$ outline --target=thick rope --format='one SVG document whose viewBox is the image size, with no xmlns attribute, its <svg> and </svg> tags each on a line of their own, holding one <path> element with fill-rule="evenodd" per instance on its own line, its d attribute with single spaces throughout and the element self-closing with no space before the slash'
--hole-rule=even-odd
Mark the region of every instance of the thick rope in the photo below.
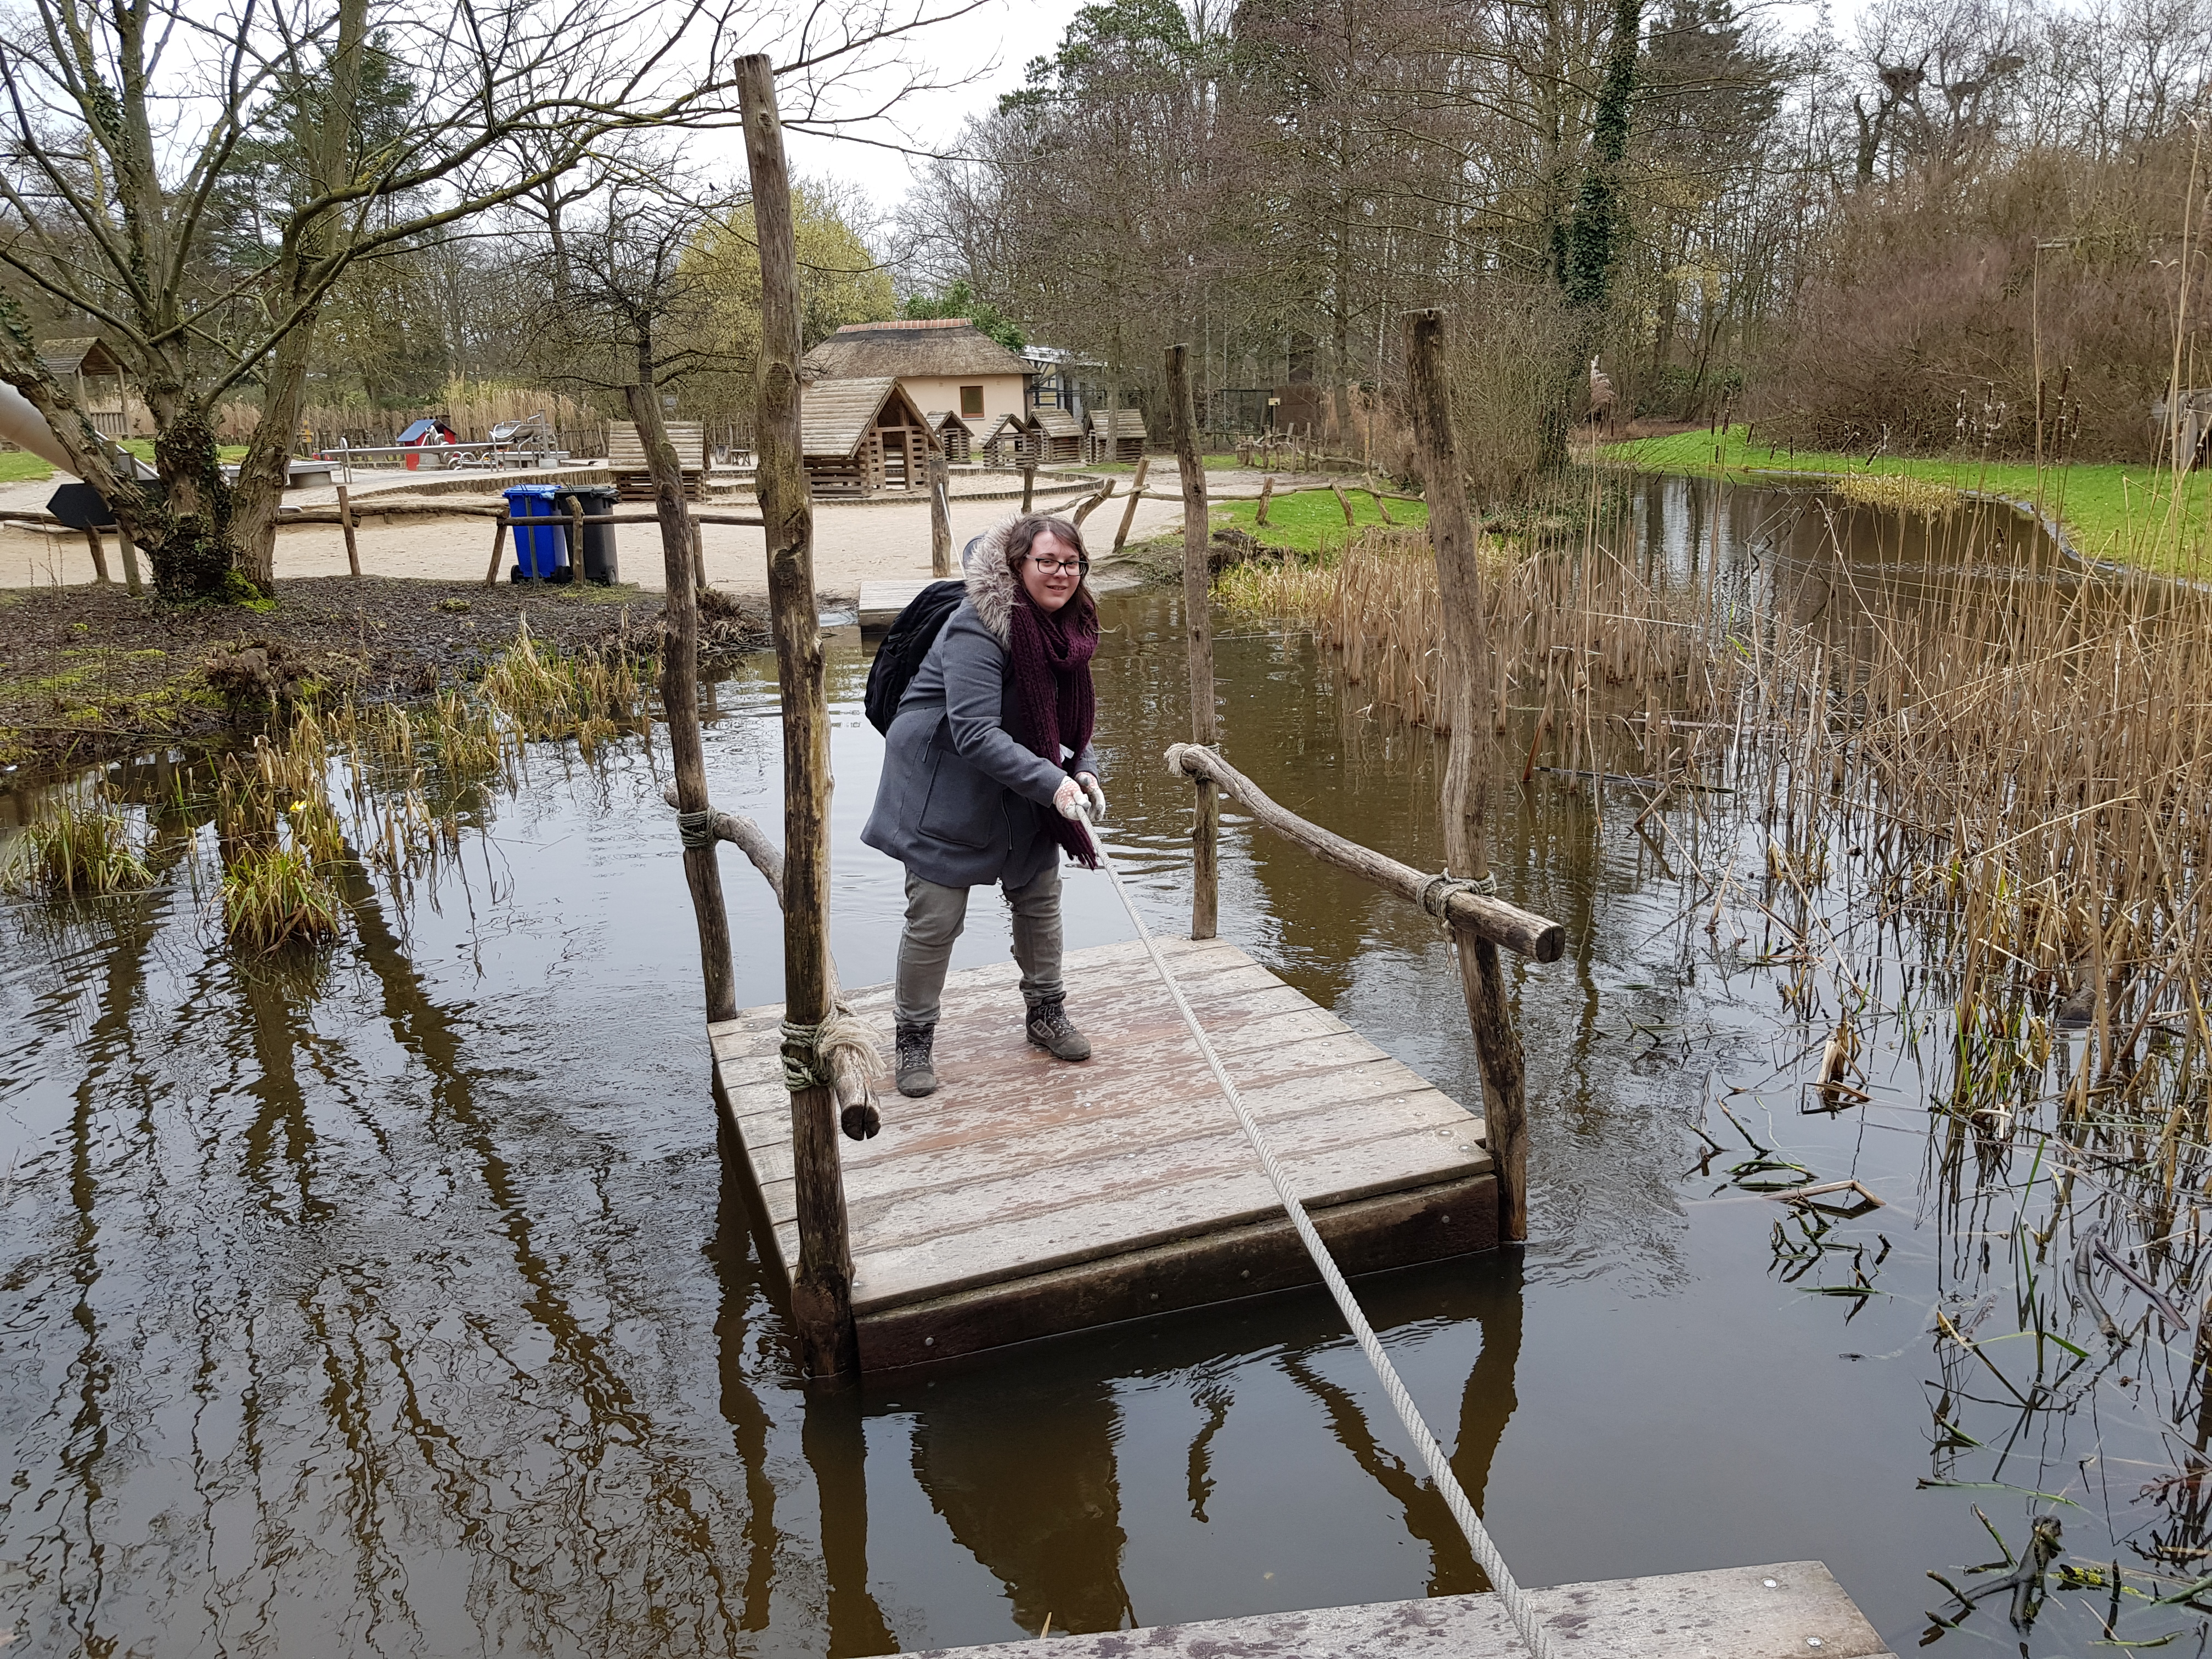
<svg viewBox="0 0 2212 1659">
<path fill-rule="evenodd" d="M 871 1027 L 841 1007 L 818 1026 L 786 1021 L 781 1025 L 781 1053 L 787 1090 L 794 1093 L 813 1087 L 834 1089 L 838 1060 L 848 1060 L 864 1080 L 880 1076 L 884 1065 Z"/>
<path fill-rule="evenodd" d="M 714 823 L 717 814 L 711 807 L 696 812 L 678 811 L 678 824 L 681 843 L 687 849 L 711 848 L 715 842 Z"/>
<path fill-rule="evenodd" d="M 1422 1462 L 1526 1646 L 1536 1659 L 1555 1659 L 1548 1635 L 1494 1544 L 1297 1195 L 1270 1145 L 1201 1028 L 1084 809 L 1084 820 L 1101 863 L 1170 995 L 1274 1188 L 1275 1194 L 1414 1443 Z"/>
<path fill-rule="evenodd" d="M 1442 922 L 1447 921 L 1446 907 L 1452 893 L 1464 892 L 1474 896 L 1496 897 L 1498 889 L 1494 874 L 1475 878 L 1453 877 L 1447 870 L 1431 877 L 1420 890 L 1418 897 L 1421 908 Z"/>
</svg>

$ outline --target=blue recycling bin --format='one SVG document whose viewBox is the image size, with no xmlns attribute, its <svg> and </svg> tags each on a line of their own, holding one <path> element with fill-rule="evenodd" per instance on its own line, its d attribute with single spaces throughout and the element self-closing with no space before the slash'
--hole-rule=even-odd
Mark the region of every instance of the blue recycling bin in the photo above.
<svg viewBox="0 0 2212 1659">
<path fill-rule="evenodd" d="M 543 526 L 516 523 L 512 526 L 517 562 L 511 570 L 511 580 L 567 580 L 569 575 L 566 528 L 553 485 L 514 485 L 502 491 L 511 520 L 544 519 L 550 521 Z"/>
</svg>

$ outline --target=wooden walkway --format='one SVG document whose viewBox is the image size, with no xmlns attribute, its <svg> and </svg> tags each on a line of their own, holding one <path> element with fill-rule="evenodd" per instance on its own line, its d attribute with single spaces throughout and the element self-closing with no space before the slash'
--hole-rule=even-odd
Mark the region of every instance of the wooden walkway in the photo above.
<svg viewBox="0 0 2212 1659">
<path fill-rule="evenodd" d="M 950 975 L 935 1045 L 941 1088 L 925 1100 L 882 1096 L 883 1133 L 868 1142 L 840 1141 L 854 1259 L 854 1309 L 863 1369 L 873 1372 L 1147 1315 L 1319 1282 L 1143 950 L 1135 941 L 1069 953 L 1069 1011 L 1099 1055 L 1081 1066 L 1059 1062 L 1025 1042 L 1017 971 L 1012 962 Z M 1172 939 L 1163 946 L 1188 996 L 1347 1274 L 1379 1271 L 1496 1246 L 1497 1188 L 1480 1120 L 1226 942 Z M 798 1256 L 788 1103 L 778 1057 L 779 1004 L 711 1026 L 718 1097 L 741 1143 L 767 1224 L 763 1255 L 787 1284 Z M 889 1042 L 891 990 L 886 985 L 850 994 L 853 1009 Z"/>
<path fill-rule="evenodd" d="M 886 631 L 907 605 L 939 578 L 930 577 L 866 580 L 859 585 L 857 607 L 859 626 L 866 633 Z"/>
<path fill-rule="evenodd" d="M 1528 1592 L 1559 1652 L 1635 1659 L 1893 1659 L 1880 1636 L 1821 1562 L 1811 1561 L 1575 1584 Z M 1474 1594 L 1222 1620 L 1095 1635 L 1054 1636 L 1052 1650 L 1061 1659 L 1525 1659 L 1527 1652 L 1494 1595 Z M 914 1659 L 1012 1659 L 1036 1651 L 1033 1641 L 934 1650 Z"/>
</svg>

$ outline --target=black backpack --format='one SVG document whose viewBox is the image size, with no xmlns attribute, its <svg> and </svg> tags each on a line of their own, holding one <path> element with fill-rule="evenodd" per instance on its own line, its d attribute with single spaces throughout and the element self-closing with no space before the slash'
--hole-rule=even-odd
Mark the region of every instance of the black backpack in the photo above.
<svg viewBox="0 0 2212 1659">
<path fill-rule="evenodd" d="M 948 578 L 925 587 L 901 612 L 887 633 L 872 664 L 863 698 L 867 720 L 880 732 L 888 733 L 907 689 L 945 625 L 966 593 L 963 581 Z"/>
</svg>

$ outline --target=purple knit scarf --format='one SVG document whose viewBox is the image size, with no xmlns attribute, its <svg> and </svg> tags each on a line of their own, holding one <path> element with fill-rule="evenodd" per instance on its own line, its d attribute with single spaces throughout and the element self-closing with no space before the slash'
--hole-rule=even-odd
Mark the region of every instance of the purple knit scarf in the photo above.
<svg viewBox="0 0 2212 1659">
<path fill-rule="evenodd" d="M 1015 735 L 1032 751 L 1066 771 L 1089 745 L 1096 719 L 1095 691 L 1090 665 L 1099 639 L 1096 614 L 1079 593 L 1055 612 L 1045 613 L 1024 590 L 1018 592 L 1009 618 L 1009 652 L 1018 726 Z M 1082 824 L 1048 808 L 1048 824 L 1057 842 L 1084 867 L 1097 868 L 1097 859 Z M 1063 761 L 1062 747 L 1072 753 Z"/>
</svg>

